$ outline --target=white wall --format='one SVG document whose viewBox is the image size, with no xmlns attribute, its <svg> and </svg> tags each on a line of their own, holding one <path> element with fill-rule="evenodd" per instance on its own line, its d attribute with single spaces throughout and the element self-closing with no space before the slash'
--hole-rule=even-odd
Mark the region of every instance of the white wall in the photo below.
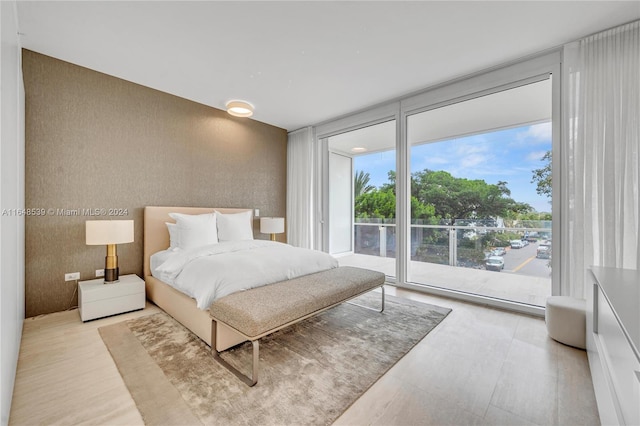
<svg viewBox="0 0 640 426">
<path fill-rule="evenodd" d="M 0 384 L 1 391 L 0 418 L 2 426 L 8 423 L 24 316 L 24 217 L 14 214 L 16 209 L 24 209 L 24 203 L 24 91 L 21 68 L 21 56 L 16 9 L 16 3 L 12 1 L 0 1 L 0 37 L 1 41 L 0 54 L 1 58 L 0 75 L 0 210 Z"/>
<path fill-rule="evenodd" d="M 335 153 L 329 153 L 329 225 L 330 229 L 329 250 L 330 254 L 338 254 L 352 251 L 353 207 L 353 182 L 352 159 Z"/>
</svg>

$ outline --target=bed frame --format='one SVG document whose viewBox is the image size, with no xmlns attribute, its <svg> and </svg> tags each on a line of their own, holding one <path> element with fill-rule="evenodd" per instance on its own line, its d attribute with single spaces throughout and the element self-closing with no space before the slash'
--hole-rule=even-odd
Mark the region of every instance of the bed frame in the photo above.
<svg viewBox="0 0 640 426">
<path fill-rule="evenodd" d="M 315 315 L 381 286 L 381 313 L 384 309 L 385 294 L 384 289 L 385 275 L 379 272 L 345 266 L 326 270 L 223 297 L 212 304 L 215 316 L 208 311 L 198 309 L 195 300 L 174 289 L 167 284 L 150 275 L 150 255 L 169 247 L 169 235 L 165 222 L 172 221 L 168 213 L 203 214 L 216 210 L 222 213 L 241 213 L 249 209 L 225 209 L 170 207 L 144 207 L 144 269 L 147 297 L 174 318 L 198 336 L 211 347 L 214 359 L 251 387 L 258 382 L 259 339 L 276 331 Z M 245 375 L 220 357 L 220 352 L 247 340 L 252 342 L 252 376 Z"/>
<path fill-rule="evenodd" d="M 144 229 L 143 270 L 146 289 L 146 297 L 203 340 L 207 345 L 211 346 L 212 322 L 208 311 L 201 310 L 197 308 L 195 299 L 191 298 L 176 290 L 167 284 L 153 277 L 150 271 L 150 255 L 169 247 L 169 235 L 165 222 L 176 223 L 173 219 L 169 217 L 169 213 L 200 214 L 210 213 L 215 210 L 225 214 L 252 211 L 251 222 L 253 230 L 253 209 L 229 208 L 168 207 L 147 206 L 144 210 Z M 216 350 L 222 351 L 247 340 L 224 324 L 218 323 L 216 334 Z"/>
</svg>

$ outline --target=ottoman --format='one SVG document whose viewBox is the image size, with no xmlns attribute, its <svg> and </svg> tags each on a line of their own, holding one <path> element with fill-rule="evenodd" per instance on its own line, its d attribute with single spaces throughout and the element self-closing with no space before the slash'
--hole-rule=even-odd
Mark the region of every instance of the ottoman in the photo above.
<svg viewBox="0 0 640 426">
<path fill-rule="evenodd" d="M 548 334 L 550 337 L 559 342 L 570 346 L 582 349 L 586 349 L 586 300 L 565 296 L 552 296 L 547 299 L 545 318 Z"/>
</svg>

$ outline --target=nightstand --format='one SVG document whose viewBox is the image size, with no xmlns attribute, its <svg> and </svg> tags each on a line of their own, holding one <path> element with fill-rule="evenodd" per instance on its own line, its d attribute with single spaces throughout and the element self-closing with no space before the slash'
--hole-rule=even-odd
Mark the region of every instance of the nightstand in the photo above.
<svg viewBox="0 0 640 426">
<path fill-rule="evenodd" d="M 80 315 L 83 322 L 94 319 L 145 308 L 145 282 L 135 274 L 125 275 L 119 277 L 119 282 L 108 284 L 104 284 L 104 279 L 102 278 L 78 282 L 78 303 Z"/>
</svg>

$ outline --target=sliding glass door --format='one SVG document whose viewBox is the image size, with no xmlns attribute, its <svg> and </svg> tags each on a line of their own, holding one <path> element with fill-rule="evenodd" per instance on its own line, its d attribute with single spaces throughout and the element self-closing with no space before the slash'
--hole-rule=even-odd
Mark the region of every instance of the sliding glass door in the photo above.
<svg viewBox="0 0 640 426">
<path fill-rule="evenodd" d="M 551 203 L 551 79 L 541 81 L 429 110 L 407 117 L 407 133 L 410 146 L 411 198 L 411 258 L 408 269 L 408 281 L 477 295 L 544 307 L 546 298 L 551 295 L 552 218 Z"/>
<path fill-rule="evenodd" d="M 558 122 L 560 99 L 559 52 L 552 53 L 445 85 L 319 126 L 316 131 L 323 148 L 323 219 L 321 223 L 324 249 L 337 256 L 341 265 L 352 265 L 382 271 L 400 286 L 448 295 L 532 313 L 540 313 L 548 296 L 559 293 L 560 260 L 559 161 L 562 152 L 557 143 L 560 133 Z"/>
<path fill-rule="evenodd" d="M 339 134 L 328 138 L 329 162 L 328 180 L 329 206 L 329 251 L 337 257 L 341 265 L 359 266 L 383 272 L 390 277 L 395 277 L 396 265 L 396 213 L 395 170 L 396 158 L 395 143 L 396 123 L 394 119 L 386 122 Z"/>
</svg>

